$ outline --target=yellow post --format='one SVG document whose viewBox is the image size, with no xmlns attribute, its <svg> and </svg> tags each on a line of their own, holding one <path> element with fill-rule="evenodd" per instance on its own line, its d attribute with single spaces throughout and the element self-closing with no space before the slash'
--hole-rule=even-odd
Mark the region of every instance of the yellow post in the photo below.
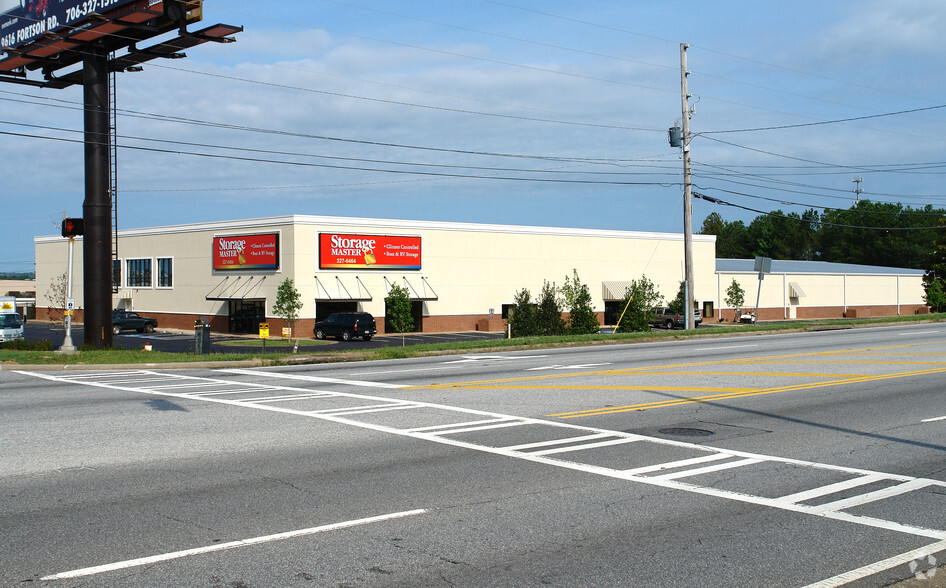
<svg viewBox="0 0 946 588">
<path fill-rule="evenodd" d="M 614 332 L 615 334 L 618 330 L 619 326 L 622 319 L 633 298 L 632 297 L 628 299 L 628 302 L 625 306 L 615 326 Z"/>
</svg>

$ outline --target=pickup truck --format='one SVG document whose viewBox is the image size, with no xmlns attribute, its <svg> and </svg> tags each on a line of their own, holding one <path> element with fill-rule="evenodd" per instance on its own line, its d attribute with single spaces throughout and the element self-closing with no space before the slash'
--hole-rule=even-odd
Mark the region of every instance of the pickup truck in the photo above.
<svg viewBox="0 0 946 588">
<path fill-rule="evenodd" d="M 685 328 L 686 317 L 682 314 L 678 314 L 671 311 L 668 306 L 653 308 L 650 324 L 655 327 L 664 327 L 668 329 L 681 328 Z M 700 309 L 694 309 L 694 326 L 697 327 L 702 323 L 702 314 Z"/>
<path fill-rule="evenodd" d="M 157 320 L 153 318 L 141 316 L 134 312 L 121 310 L 114 310 L 112 313 L 112 330 L 113 334 L 117 335 L 123 330 L 135 330 L 139 332 L 152 333 L 157 326 Z"/>
</svg>

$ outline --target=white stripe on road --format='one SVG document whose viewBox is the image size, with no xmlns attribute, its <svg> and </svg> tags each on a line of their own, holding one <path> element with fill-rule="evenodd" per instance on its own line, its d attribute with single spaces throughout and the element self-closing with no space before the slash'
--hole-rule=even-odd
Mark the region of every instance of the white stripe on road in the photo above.
<svg viewBox="0 0 946 588">
<path fill-rule="evenodd" d="M 695 351 L 710 351 L 730 349 L 748 348 L 753 347 L 758 347 L 754 344 L 750 344 L 748 345 L 729 346 L 707 347 L 692 349 Z"/>
<path fill-rule="evenodd" d="M 300 530 L 241 540 L 204 547 L 185 550 L 75 570 L 47 576 L 39 579 L 43 581 L 48 581 L 84 577 L 124 569 L 168 561 L 191 556 L 278 541 L 383 521 L 427 513 L 427 509 L 417 509 L 331 524 Z"/>
<path fill-rule="evenodd" d="M 656 476 L 652 476 L 651 479 L 666 480 L 672 480 L 699 475 L 716 472 L 728 469 L 736 468 L 763 462 L 762 459 L 748 458 L 740 460 L 698 468 Z"/>
<path fill-rule="evenodd" d="M 886 480 L 885 476 L 871 475 L 867 475 L 840 482 L 781 497 L 780 500 L 795 503 L 803 502 L 831 494 L 880 481 Z"/>
<path fill-rule="evenodd" d="M 941 332 L 938 330 L 933 330 L 931 331 L 921 331 L 917 332 L 901 333 L 897 335 L 899 336 L 909 336 L 918 335 L 933 334 Z"/>
<path fill-rule="evenodd" d="M 946 416 L 941 416 L 943 417 L 938 417 L 934 418 L 926 419 L 920 422 L 928 423 L 929 422 L 933 422 L 946 420 Z"/>
<path fill-rule="evenodd" d="M 847 584 L 890 569 L 900 565 L 908 564 L 913 561 L 921 559 L 946 549 L 946 541 L 942 541 L 880 561 L 868 565 L 810 585 L 804 588 L 833 588 Z"/>
<path fill-rule="evenodd" d="M 261 376 L 294 380 L 341 384 L 356 386 L 392 389 L 408 387 L 404 385 L 393 384 L 360 380 L 351 380 L 330 378 L 313 376 L 305 376 L 273 372 L 255 370 L 233 369 L 223 369 L 222 372 L 232 373 L 244 375 Z"/>
</svg>

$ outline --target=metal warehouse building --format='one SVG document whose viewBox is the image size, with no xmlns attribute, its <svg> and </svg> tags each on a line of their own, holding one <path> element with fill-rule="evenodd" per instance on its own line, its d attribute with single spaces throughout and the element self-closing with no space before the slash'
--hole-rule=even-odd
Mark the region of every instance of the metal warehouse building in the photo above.
<svg viewBox="0 0 946 588">
<path fill-rule="evenodd" d="M 413 300 L 415 326 L 425 332 L 503 330 L 505 313 L 513 303 L 516 292 L 525 288 L 538 295 L 544 281 L 560 284 L 576 270 L 582 282 L 590 287 L 594 306 L 603 322 L 612 323 L 628 284 L 646 275 L 668 300 L 674 297 L 683 278 L 684 237 L 680 234 L 290 215 L 286 216 L 126 230 L 119 231 L 113 307 L 131 309 L 157 318 L 161 327 L 190 329 L 196 319 L 205 318 L 216 332 L 254 332 L 262 320 L 277 329 L 283 326 L 272 310 L 279 284 L 291 277 L 304 300 L 296 333 L 309 334 L 315 321 L 337 311 L 363 310 L 380 318 L 386 316 L 384 298 L 393 283 L 405 287 Z M 761 284 L 761 320 L 855 315 L 912 314 L 923 309 L 922 271 L 777 262 Z M 758 283 L 751 260 L 715 260 L 715 236 L 693 235 L 694 295 L 708 321 L 722 315 L 727 286 L 735 279 L 746 291 L 746 307 L 754 304 Z M 68 240 L 58 236 L 35 237 L 38 318 L 47 315 L 48 309 L 62 307 L 49 287 L 67 268 Z M 73 290 L 80 317 L 83 306 L 81 246 L 76 248 Z"/>
</svg>

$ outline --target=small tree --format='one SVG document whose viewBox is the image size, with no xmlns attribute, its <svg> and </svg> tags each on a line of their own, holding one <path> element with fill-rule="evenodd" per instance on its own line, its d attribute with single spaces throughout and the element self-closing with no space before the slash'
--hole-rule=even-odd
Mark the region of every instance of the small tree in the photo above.
<svg viewBox="0 0 946 588">
<path fill-rule="evenodd" d="M 294 323 L 298 319 L 299 313 L 302 307 L 301 296 L 299 292 L 295 287 L 292 278 L 286 278 L 278 287 L 276 298 L 273 308 L 274 314 L 283 319 L 289 324 L 290 330 L 290 339 L 294 331 Z"/>
<path fill-rule="evenodd" d="M 663 298 L 657 291 L 654 283 L 644 276 L 638 280 L 634 280 L 626 291 L 625 298 L 622 305 L 625 310 L 617 328 L 626 331 L 647 331 L 650 327 L 652 309 L 662 303 Z"/>
<path fill-rule="evenodd" d="M 405 346 L 404 332 L 411 331 L 414 327 L 411 309 L 412 303 L 407 289 L 394 283 L 389 291 L 387 296 L 385 297 L 386 315 L 389 325 L 397 332 L 402 333 L 402 346 Z"/>
<path fill-rule="evenodd" d="M 943 287 L 941 281 L 937 280 L 925 281 L 924 287 L 925 287 L 924 301 L 930 308 L 931 312 L 937 313 L 946 311 L 946 292 Z"/>
<path fill-rule="evenodd" d="M 58 321 L 64 318 L 67 304 L 67 296 L 68 292 L 67 281 L 67 273 L 63 272 L 55 277 L 51 282 L 46 291 L 46 296 L 49 305 L 47 311 L 50 319 L 54 321 Z"/>
<path fill-rule="evenodd" d="M 726 304 L 735 310 L 734 318 L 734 322 L 739 321 L 739 313 L 738 309 L 742 307 L 745 301 L 745 292 L 741 286 L 734 279 L 726 291 Z"/>
<path fill-rule="evenodd" d="M 536 334 L 536 305 L 532 303 L 530 290 L 524 288 L 516 293 L 514 299 L 515 305 L 510 311 L 507 323 L 509 325 L 512 337 L 524 337 Z"/>
<path fill-rule="evenodd" d="M 574 268 L 572 280 L 566 276 L 561 291 L 569 311 L 568 330 L 569 334 L 594 334 L 600 331 L 600 323 L 591 305 L 592 299 L 588 287 L 580 282 L 577 272 Z"/>
<path fill-rule="evenodd" d="M 566 331 L 566 325 L 565 321 L 562 317 L 562 309 L 560 301 L 557 294 L 557 289 L 554 284 L 544 281 L 542 290 L 539 298 L 537 302 L 536 317 L 536 335 L 550 336 L 563 335 Z"/>
</svg>

